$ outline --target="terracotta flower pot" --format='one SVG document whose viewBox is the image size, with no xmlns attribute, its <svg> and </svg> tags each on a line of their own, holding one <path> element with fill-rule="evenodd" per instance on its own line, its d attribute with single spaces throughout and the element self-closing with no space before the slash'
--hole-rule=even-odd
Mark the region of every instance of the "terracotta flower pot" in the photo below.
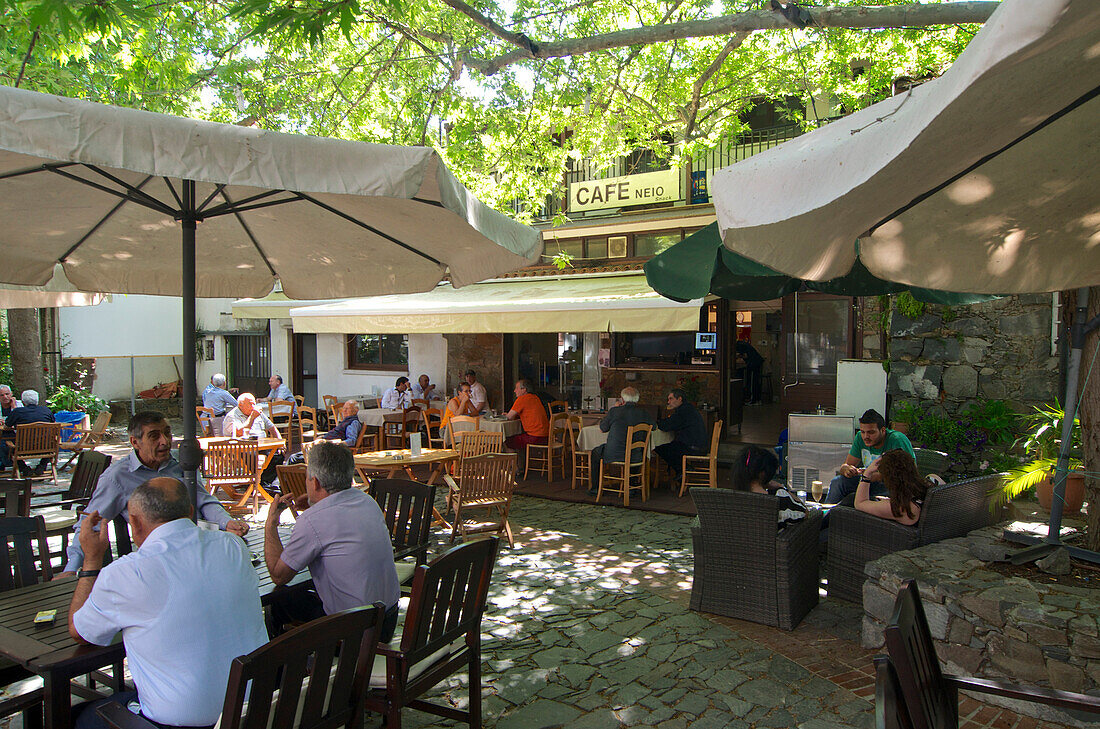
<svg viewBox="0 0 1100 729">
<path fill-rule="evenodd" d="M 1063 508 L 1063 514 L 1074 514 L 1079 513 L 1084 501 L 1084 473 L 1071 472 L 1067 475 L 1066 484 L 1065 502 Z M 1053 473 L 1037 485 L 1036 494 L 1041 507 L 1049 511 L 1052 503 L 1053 489 Z"/>
<path fill-rule="evenodd" d="M 892 423 L 892 429 L 900 433 L 907 435 L 910 433 L 911 423 L 906 421 L 901 421 Z"/>
</svg>

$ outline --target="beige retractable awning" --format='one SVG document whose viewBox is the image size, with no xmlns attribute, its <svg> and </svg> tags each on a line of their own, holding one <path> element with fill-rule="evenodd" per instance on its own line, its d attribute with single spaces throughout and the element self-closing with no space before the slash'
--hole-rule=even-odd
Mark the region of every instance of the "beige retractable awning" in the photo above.
<svg viewBox="0 0 1100 729">
<path fill-rule="evenodd" d="M 315 300 L 299 300 L 291 299 L 281 292 L 273 292 L 261 298 L 251 299 L 240 299 L 233 302 L 232 307 L 232 316 L 237 319 L 290 319 L 290 308 L 333 303 L 332 300 L 319 299 Z"/>
<path fill-rule="evenodd" d="M 679 303 L 662 297 L 649 287 L 643 274 L 613 277 L 569 277 L 476 284 L 456 289 L 446 284 L 426 293 L 360 298 L 314 306 L 293 306 L 289 313 L 296 333 L 488 333 L 614 331 L 690 331 L 698 329 L 701 300 Z"/>
</svg>

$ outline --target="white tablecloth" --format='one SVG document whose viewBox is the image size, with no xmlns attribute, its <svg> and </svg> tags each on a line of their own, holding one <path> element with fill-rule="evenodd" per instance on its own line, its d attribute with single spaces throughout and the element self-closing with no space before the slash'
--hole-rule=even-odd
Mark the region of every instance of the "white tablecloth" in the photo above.
<svg viewBox="0 0 1100 729">
<path fill-rule="evenodd" d="M 361 423 L 368 426 L 381 427 L 383 423 L 385 414 L 401 413 L 403 411 L 399 409 L 389 409 L 373 408 L 371 409 L 361 409 L 358 413 L 358 417 Z"/>
<path fill-rule="evenodd" d="M 608 434 L 600 430 L 599 424 L 582 427 L 578 439 L 578 445 L 581 450 L 590 450 L 607 442 Z M 650 436 L 650 452 L 659 445 L 672 442 L 674 436 L 673 432 L 663 431 L 654 428 Z"/>
<path fill-rule="evenodd" d="M 482 417 L 480 424 L 480 430 L 490 432 L 502 432 L 505 438 L 522 433 L 522 425 L 519 420 L 511 420 L 501 419 L 495 420 Z M 456 428 L 456 432 L 467 431 L 473 431 L 473 426 L 469 423 L 457 423 L 461 427 Z M 444 440 L 449 443 L 449 436 Z"/>
</svg>

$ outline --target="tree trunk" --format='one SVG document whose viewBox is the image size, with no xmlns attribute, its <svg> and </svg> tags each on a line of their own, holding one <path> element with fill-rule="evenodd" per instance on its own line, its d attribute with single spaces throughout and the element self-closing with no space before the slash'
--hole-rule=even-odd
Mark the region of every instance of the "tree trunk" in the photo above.
<svg viewBox="0 0 1100 729">
<path fill-rule="evenodd" d="M 1100 407 L 1100 371 L 1093 371 L 1086 386 L 1085 381 L 1094 365 L 1100 333 L 1094 331 L 1086 336 L 1082 354 L 1080 380 L 1081 385 L 1079 414 L 1082 434 L 1083 468 L 1086 473 L 1094 473 L 1100 470 Z M 1085 485 L 1085 497 L 1088 503 L 1087 522 L 1087 549 L 1100 551 L 1100 483 L 1094 477 L 1086 476 Z M 1100 286 L 1090 287 L 1087 320 L 1100 314 Z"/>
<path fill-rule="evenodd" d="M 45 393 L 45 380 L 43 374 L 42 352 L 38 313 L 38 309 L 8 309 L 7 314 L 8 330 L 13 372 L 13 389 L 17 397 L 22 390 L 29 389 L 37 390 L 43 403 L 49 393 Z"/>
</svg>

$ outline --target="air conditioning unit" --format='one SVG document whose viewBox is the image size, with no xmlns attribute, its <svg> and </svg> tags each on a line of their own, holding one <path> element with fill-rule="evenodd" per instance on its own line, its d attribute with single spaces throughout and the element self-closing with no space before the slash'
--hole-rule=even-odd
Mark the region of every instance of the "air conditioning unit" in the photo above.
<svg viewBox="0 0 1100 729">
<path fill-rule="evenodd" d="M 614 236 L 608 238 L 608 258 L 623 258 L 627 257 L 627 236 Z"/>
</svg>

